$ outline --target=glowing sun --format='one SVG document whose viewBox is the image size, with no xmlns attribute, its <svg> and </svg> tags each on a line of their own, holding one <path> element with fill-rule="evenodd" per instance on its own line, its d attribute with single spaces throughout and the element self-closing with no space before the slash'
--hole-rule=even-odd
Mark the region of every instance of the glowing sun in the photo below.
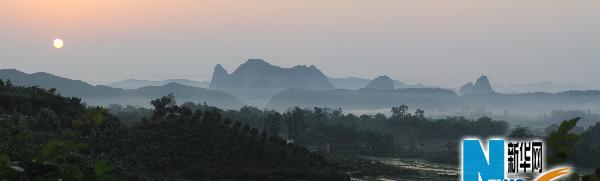
<svg viewBox="0 0 600 181">
<path fill-rule="evenodd" d="M 64 44 L 63 41 L 64 40 L 59 39 L 55 39 L 53 42 L 53 46 L 58 49 L 62 48 Z"/>
</svg>

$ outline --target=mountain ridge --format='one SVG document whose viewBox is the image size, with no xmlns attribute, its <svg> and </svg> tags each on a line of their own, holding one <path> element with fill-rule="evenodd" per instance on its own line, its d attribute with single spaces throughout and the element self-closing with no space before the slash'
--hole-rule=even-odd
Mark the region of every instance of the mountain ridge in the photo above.
<svg viewBox="0 0 600 181">
<path fill-rule="evenodd" d="M 152 80 L 130 79 L 126 79 L 121 81 L 113 82 L 105 85 L 107 86 L 115 88 L 131 89 L 135 89 L 140 88 L 146 86 L 158 86 L 163 85 L 174 82 L 186 85 L 203 88 L 208 88 L 209 81 L 197 81 L 186 79 L 172 79 L 156 80 Z"/>
<path fill-rule="evenodd" d="M 381 76 L 379 76 L 374 79 L 371 81 L 369 83 L 365 88 L 375 89 L 380 90 L 393 90 L 395 87 L 394 81 L 392 79 L 385 75 Z"/>
<path fill-rule="evenodd" d="M 489 80 L 486 75 L 481 75 L 476 81 L 475 83 L 469 82 L 461 87 L 459 91 L 460 95 L 479 94 L 489 95 L 492 94 L 496 94 L 497 92 L 493 89 Z"/>
<path fill-rule="evenodd" d="M 264 102 L 277 93 L 286 89 L 293 88 L 300 88 L 314 90 L 329 90 L 334 89 L 333 85 L 323 73 L 315 66 L 297 65 L 290 68 L 283 68 L 269 63 L 261 59 L 250 59 L 240 65 L 231 73 L 226 70 L 219 64 L 215 65 L 212 79 L 209 85 L 210 89 L 225 91 L 251 102 L 264 105 Z"/>
<path fill-rule="evenodd" d="M 328 77 L 328 78 L 332 84 L 333 84 L 336 89 L 343 89 L 356 90 L 361 89 L 367 86 L 369 82 L 370 82 L 374 79 L 370 79 L 358 77 Z M 401 81 L 397 80 L 393 80 L 394 86 L 396 88 L 439 88 L 436 86 L 425 85 L 421 83 L 411 84 L 405 83 Z"/>
<path fill-rule="evenodd" d="M 103 85 L 92 85 L 83 81 L 70 79 L 43 72 L 29 74 L 13 69 L 0 69 L 0 79 L 10 80 L 13 85 L 24 86 L 38 86 L 45 89 L 55 88 L 60 95 L 79 97 L 88 104 L 105 106 L 111 104 L 134 105 L 149 107 L 149 101 L 168 94 L 173 93 L 178 101 L 206 102 L 212 105 L 219 106 L 226 108 L 237 108 L 243 106 L 245 103 L 234 96 L 225 92 L 196 87 L 173 82 L 159 86 L 147 86 L 136 89 L 129 89 L 115 88 Z"/>
</svg>

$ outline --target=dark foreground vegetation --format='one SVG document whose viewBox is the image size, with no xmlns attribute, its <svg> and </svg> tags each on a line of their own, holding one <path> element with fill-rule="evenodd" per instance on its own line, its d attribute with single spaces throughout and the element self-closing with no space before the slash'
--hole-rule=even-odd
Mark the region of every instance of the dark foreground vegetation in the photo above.
<svg viewBox="0 0 600 181">
<path fill-rule="evenodd" d="M 386 157 L 406 157 L 457 165 L 458 159 L 458 141 L 464 136 L 487 137 L 508 135 L 515 138 L 539 137 L 525 127 L 518 127 L 511 131 L 507 123 L 484 117 L 474 121 L 459 117 L 451 117 L 440 119 L 427 119 L 421 109 L 409 114 L 407 106 L 394 107 L 389 117 L 382 114 L 357 116 L 352 114 L 345 114 L 339 109 L 316 108 L 310 109 L 293 108 L 283 113 L 251 107 L 244 107 L 239 110 L 224 110 L 204 104 L 185 103 L 177 105 L 172 96 L 166 96 L 151 102 L 155 109 L 113 105 L 106 108 L 85 106 L 80 99 L 61 97 L 54 89 L 46 90 L 36 87 L 16 87 L 7 82 L 0 81 L 0 178 L 11 180 L 37 180 L 44 178 L 70 180 L 159 180 L 204 179 L 271 180 L 349 180 L 349 176 L 356 177 L 379 175 L 390 175 L 409 179 L 422 178 L 417 171 L 399 168 L 369 160 L 367 156 Z M 549 145 L 551 164 L 572 163 L 578 167 L 592 170 L 600 165 L 600 123 L 579 134 L 569 132 L 577 123 L 577 119 L 563 122 L 556 131 L 544 138 Z M 593 174 L 583 178 L 593 178 Z"/>
<path fill-rule="evenodd" d="M 298 145 L 288 144 L 278 137 L 268 135 L 250 126 L 224 119 L 217 108 L 195 111 L 175 105 L 171 98 L 166 97 L 151 102 L 155 107 L 152 117 L 126 126 L 116 117 L 110 114 L 104 108 L 89 108 L 82 104 L 78 98 L 65 98 L 56 94 L 54 90 L 46 90 L 35 87 L 14 87 L 6 83 L 0 83 L 1 136 L 0 151 L 0 177 L 12 180 L 37 180 L 43 178 L 61 178 L 67 180 L 114 180 L 123 179 L 134 180 L 216 178 L 263 180 L 280 180 L 288 178 L 308 180 L 348 180 L 347 176 L 335 172 L 321 155 L 313 153 Z"/>
</svg>

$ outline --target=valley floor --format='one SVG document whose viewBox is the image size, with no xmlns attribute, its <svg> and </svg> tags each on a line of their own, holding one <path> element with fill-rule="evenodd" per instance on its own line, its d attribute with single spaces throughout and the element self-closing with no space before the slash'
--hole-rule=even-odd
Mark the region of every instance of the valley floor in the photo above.
<svg viewBox="0 0 600 181">
<path fill-rule="evenodd" d="M 459 172 L 455 165 L 444 164 L 436 163 L 431 162 L 420 159 L 408 158 L 395 158 L 373 157 L 364 157 L 371 161 L 382 163 L 384 164 L 400 170 L 409 170 L 415 172 L 409 172 L 405 174 L 393 174 L 377 175 L 358 177 L 354 177 L 350 180 L 356 181 L 379 180 L 458 180 Z"/>
</svg>

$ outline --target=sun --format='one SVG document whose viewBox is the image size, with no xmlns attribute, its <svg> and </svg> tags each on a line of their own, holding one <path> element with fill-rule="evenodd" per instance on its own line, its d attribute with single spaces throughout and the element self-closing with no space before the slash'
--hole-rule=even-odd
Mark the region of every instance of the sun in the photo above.
<svg viewBox="0 0 600 181">
<path fill-rule="evenodd" d="M 55 39 L 53 42 L 53 46 L 58 49 L 62 48 L 64 44 L 63 41 L 64 40 L 59 39 Z"/>
</svg>

